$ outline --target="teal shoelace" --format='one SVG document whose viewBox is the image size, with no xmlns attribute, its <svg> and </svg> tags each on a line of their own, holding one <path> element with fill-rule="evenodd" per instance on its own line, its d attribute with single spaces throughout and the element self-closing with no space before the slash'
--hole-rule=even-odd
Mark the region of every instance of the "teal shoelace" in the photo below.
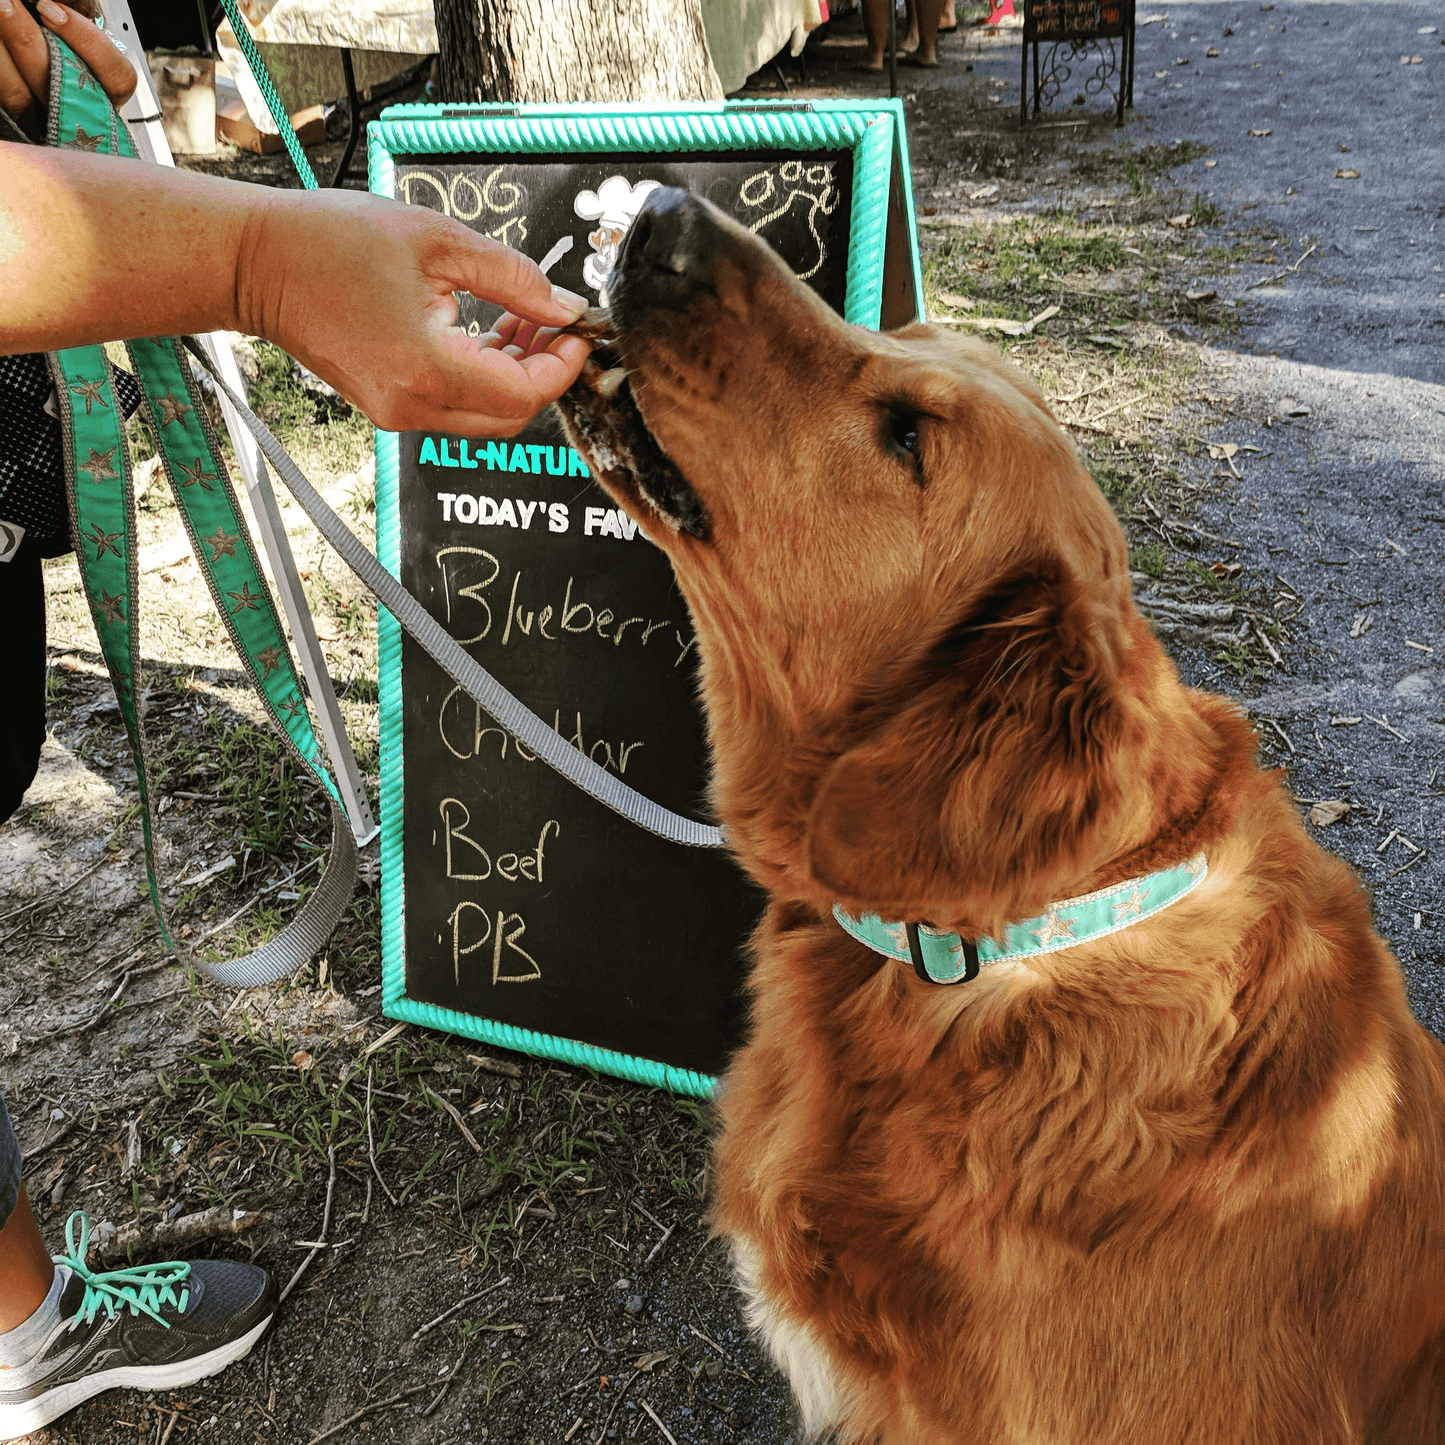
<svg viewBox="0 0 1445 1445">
<path fill-rule="evenodd" d="M 133 1315 L 147 1315 L 166 1329 L 172 1326 L 161 1314 L 162 1307 L 169 1304 L 184 1314 L 188 1301 L 190 1264 L 174 1261 L 103 1272 L 90 1270 L 85 1262 L 89 1244 L 90 1222 L 84 1211 L 76 1211 L 69 1217 L 66 1227 L 66 1242 L 68 1253 L 52 1256 L 53 1261 L 74 1271 L 86 1284 L 85 1294 L 71 1327 L 92 1322 L 98 1310 L 103 1309 L 111 1319 L 120 1309 L 129 1308 Z M 79 1220 L 79 1239 L 74 1238 Z"/>
</svg>

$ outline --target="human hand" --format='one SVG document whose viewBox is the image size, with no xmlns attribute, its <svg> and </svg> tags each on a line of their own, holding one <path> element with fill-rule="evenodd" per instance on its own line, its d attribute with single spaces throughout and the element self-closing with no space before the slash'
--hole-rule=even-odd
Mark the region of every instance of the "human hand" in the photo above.
<svg viewBox="0 0 1445 1445">
<path fill-rule="evenodd" d="M 324 378 L 386 430 L 441 430 L 476 436 L 510 436 L 577 379 L 588 352 L 588 343 L 553 329 L 571 323 L 585 308 L 584 299 L 551 286 L 534 261 L 437 213 L 359 192 L 279 192 L 247 227 L 238 254 L 236 293 L 240 328 L 275 342 Z M 509 308 L 501 331 L 473 339 L 457 327 L 457 290 Z"/>
<path fill-rule="evenodd" d="M 0 0 L 0 106 L 28 135 L 38 139 L 43 135 L 48 111 L 50 54 L 42 29 L 18 0 Z M 46 28 L 67 44 L 95 75 L 109 99 L 118 108 L 131 96 L 137 85 L 137 73 L 109 36 L 94 25 L 78 4 L 68 7 L 46 0 L 38 0 L 37 8 Z"/>
</svg>

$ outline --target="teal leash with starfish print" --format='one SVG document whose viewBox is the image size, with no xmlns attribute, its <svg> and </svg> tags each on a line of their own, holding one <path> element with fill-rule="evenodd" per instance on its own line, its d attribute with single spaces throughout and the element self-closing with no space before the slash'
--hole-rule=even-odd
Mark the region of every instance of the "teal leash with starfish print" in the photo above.
<svg viewBox="0 0 1445 1445">
<path fill-rule="evenodd" d="M 320 881 L 288 926 L 260 949 L 241 958 L 215 963 L 194 958 L 179 946 L 169 925 L 157 881 L 154 816 L 139 695 L 139 599 L 133 478 L 110 363 L 99 345 L 52 353 L 49 359 L 59 403 L 72 530 L 86 595 L 135 760 L 150 894 L 166 943 L 178 957 L 208 977 L 234 988 L 273 983 L 293 973 L 324 946 L 353 896 L 358 858 L 341 798 L 314 733 L 297 672 L 196 383 L 175 338 L 151 338 L 126 344 L 156 447 L 212 598 L 266 713 L 294 761 L 317 778 L 331 808 L 333 840 L 330 859 Z M 64 44 L 48 35 L 51 52 L 50 144 L 131 158 L 136 154 L 126 127 L 88 71 Z"/>
</svg>

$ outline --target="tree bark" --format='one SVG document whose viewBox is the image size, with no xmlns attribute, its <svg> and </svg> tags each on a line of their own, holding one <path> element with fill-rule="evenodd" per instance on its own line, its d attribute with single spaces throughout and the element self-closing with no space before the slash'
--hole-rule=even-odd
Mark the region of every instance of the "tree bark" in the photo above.
<svg viewBox="0 0 1445 1445">
<path fill-rule="evenodd" d="M 723 98 L 708 50 L 699 0 L 491 0 L 434 0 L 440 53 L 439 92 L 444 103 L 461 104 L 488 101 L 547 102 L 578 101 L 669 101 Z"/>
</svg>

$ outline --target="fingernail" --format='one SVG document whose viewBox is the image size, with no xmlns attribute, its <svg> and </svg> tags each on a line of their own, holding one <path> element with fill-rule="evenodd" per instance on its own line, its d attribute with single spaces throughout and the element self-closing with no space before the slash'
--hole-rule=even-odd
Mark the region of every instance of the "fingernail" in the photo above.
<svg viewBox="0 0 1445 1445">
<path fill-rule="evenodd" d="M 588 303 L 585 298 L 557 285 L 552 285 L 551 292 L 553 300 L 562 306 L 574 312 L 575 316 L 579 316 L 587 309 Z M 49 3 L 49 0 L 42 0 L 42 3 Z"/>
<path fill-rule="evenodd" d="M 55 25 L 63 24 L 67 18 L 67 14 L 64 8 L 54 3 L 54 0 L 37 0 L 36 10 L 47 21 Z"/>
<path fill-rule="evenodd" d="M 0 0 L 0 15 L 8 19 L 13 16 L 13 9 L 8 0 Z"/>
<path fill-rule="evenodd" d="M 489 331 L 480 335 L 477 339 L 479 345 L 483 347 L 488 347 L 493 346 L 501 341 L 501 335 L 495 331 Z"/>
<path fill-rule="evenodd" d="M 504 354 L 517 358 L 523 357 L 525 353 L 521 347 L 514 345 L 508 345 L 502 349 Z"/>
</svg>

